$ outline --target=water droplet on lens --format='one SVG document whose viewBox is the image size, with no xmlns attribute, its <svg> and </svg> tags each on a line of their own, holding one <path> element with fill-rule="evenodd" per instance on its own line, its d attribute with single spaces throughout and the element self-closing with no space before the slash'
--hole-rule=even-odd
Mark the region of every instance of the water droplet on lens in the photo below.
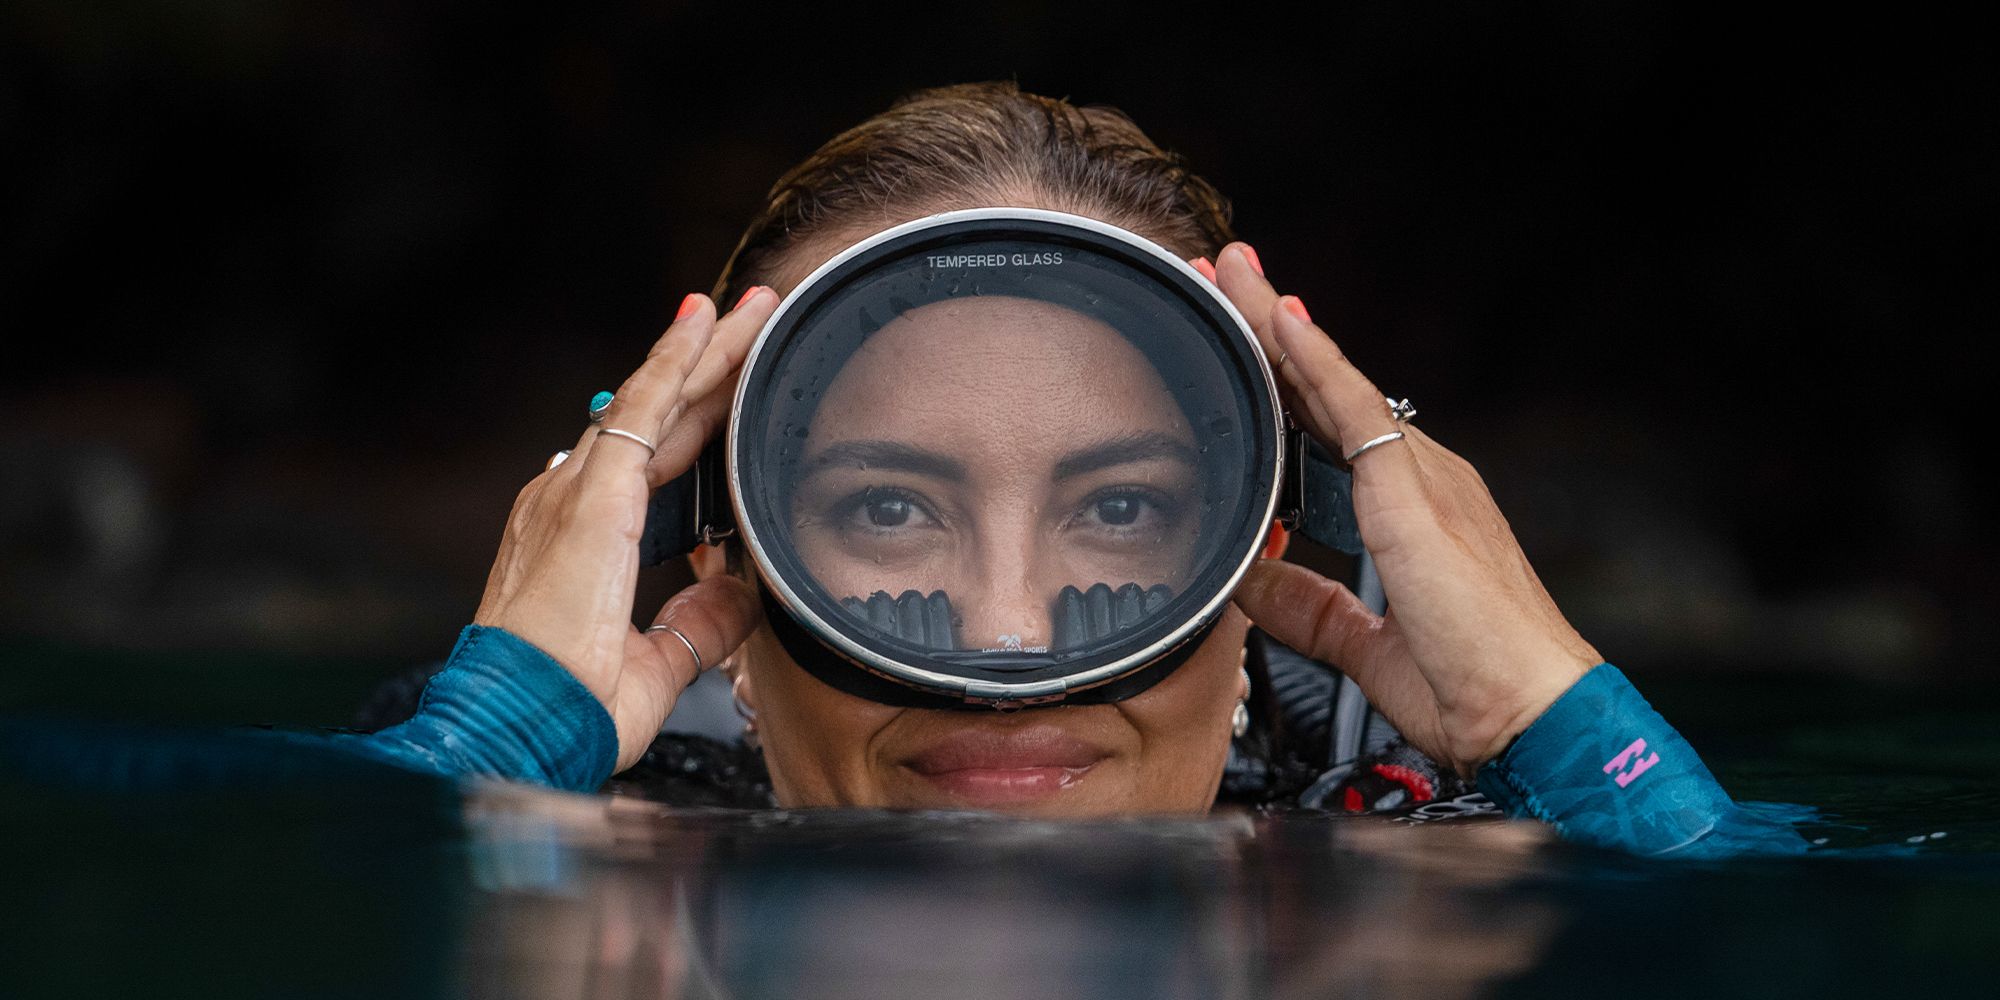
<svg viewBox="0 0 2000 1000">
<path fill-rule="evenodd" d="M 793 388 L 790 392 L 790 397 L 796 401 L 802 400 L 804 397 L 804 391 L 800 388 Z"/>
<path fill-rule="evenodd" d="M 1227 437 L 1233 433 L 1233 422 L 1226 418 L 1219 418 L 1212 421 L 1209 426 L 1210 430 L 1218 437 Z"/>
</svg>

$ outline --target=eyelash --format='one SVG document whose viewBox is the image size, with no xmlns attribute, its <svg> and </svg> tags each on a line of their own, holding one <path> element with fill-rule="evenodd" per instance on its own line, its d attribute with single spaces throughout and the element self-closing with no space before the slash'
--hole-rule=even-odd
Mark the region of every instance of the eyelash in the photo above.
<svg viewBox="0 0 2000 1000">
<path fill-rule="evenodd" d="M 1134 485 L 1126 485 L 1102 489 L 1088 497 L 1082 504 L 1077 516 L 1081 517 L 1095 510 L 1099 504 L 1106 500 L 1121 497 L 1135 497 L 1148 506 L 1161 518 L 1172 518 L 1176 513 L 1176 506 L 1172 498 L 1158 490 Z M 1118 533 L 1134 533 L 1145 530 L 1134 525 L 1113 525 L 1108 523 L 1099 526 L 1099 530 L 1107 530 Z"/>
<path fill-rule="evenodd" d="M 835 503 L 830 512 L 843 529 L 887 534 L 898 530 L 904 526 L 880 526 L 860 522 L 860 516 L 868 505 L 886 500 L 899 500 L 908 504 L 934 524 L 942 524 L 943 518 L 917 494 L 896 487 L 868 487 L 851 494 Z M 1103 501 L 1121 497 L 1134 497 L 1147 506 L 1160 518 L 1173 518 L 1177 512 L 1174 500 L 1162 491 L 1139 486 L 1127 485 L 1101 489 L 1084 500 L 1065 527 L 1094 511 Z M 1094 529 L 1119 534 L 1140 532 L 1148 529 L 1135 526 L 1104 523 Z"/>
<path fill-rule="evenodd" d="M 860 522 L 858 518 L 869 504 L 889 500 L 899 500 L 909 504 L 933 523 L 943 522 L 937 513 L 916 494 L 895 487 L 869 487 L 851 494 L 835 503 L 831 511 L 837 524 L 844 530 L 855 530 L 883 534 L 898 530 L 904 526 L 885 527 Z"/>
</svg>

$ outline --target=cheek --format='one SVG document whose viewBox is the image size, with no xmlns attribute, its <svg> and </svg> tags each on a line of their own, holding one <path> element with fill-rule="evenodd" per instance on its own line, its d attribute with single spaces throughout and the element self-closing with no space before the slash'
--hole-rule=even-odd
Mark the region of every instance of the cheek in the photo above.
<svg viewBox="0 0 2000 1000">
<path fill-rule="evenodd" d="M 1120 710 L 1140 736 L 1143 748 L 1134 786 L 1135 805 L 1142 811 L 1205 811 L 1212 803 L 1229 751 L 1231 717 L 1241 691 L 1240 669 L 1249 620 L 1231 604 L 1199 650 L 1170 676 L 1142 694 L 1119 704 Z"/>
<path fill-rule="evenodd" d="M 882 794 L 868 764 L 874 737 L 902 711 L 839 692 L 818 681 L 792 660 L 768 629 L 762 627 L 746 645 L 743 663 L 750 677 L 757 713 L 757 728 L 779 806 L 788 807 L 881 805 Z"/>
</svg>

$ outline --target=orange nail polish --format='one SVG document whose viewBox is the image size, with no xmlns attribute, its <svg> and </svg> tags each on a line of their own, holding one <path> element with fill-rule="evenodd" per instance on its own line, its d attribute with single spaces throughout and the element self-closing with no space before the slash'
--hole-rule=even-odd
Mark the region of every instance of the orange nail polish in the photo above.
<svg viewBox="0 0 2000 1000">
<path fill-rule="evenodd" d="M 1311 318 L 1301 299 L 1296 296 L 1289 295 L 1280 299 L 1285 309 L 1291 313 L 1302 322 L 1311 323 Z"/>
<path fill-rule="evenodd" d="M 1255 272 L 1261 277 L 1266 274 L 1255 249 L 1245 242 L 1242 246 L 1242 253 Z"/>
<path fill-rule="evenodd" d="M 1281 522 L 1273 521 L 1261 556 L 1266 559 L 1274 559 L 1281 558 L 1286 552 L 1289 541 L 1289 533 Z"/>
<path fill-rule="evenodd" d="M 1212 282 L 1217 281 L 1217 273 L 1213 264 L 1205 257 L 1199 257 L 1190 262 L 1192 267 Z"/>
<path fill-rule="evenodd" d="M 698 293 L 689 293 L 680 305 L 675 316 L 676 321 L 684 319 L 697 310 L 700 305 Z"/>
<path fill-rule="evenodd" d="M 732 308 L 732 311 L 739 309 L 760 289 L 765 286 L 757 285 L 746 290 L 740 297 Z"/>
</svg>

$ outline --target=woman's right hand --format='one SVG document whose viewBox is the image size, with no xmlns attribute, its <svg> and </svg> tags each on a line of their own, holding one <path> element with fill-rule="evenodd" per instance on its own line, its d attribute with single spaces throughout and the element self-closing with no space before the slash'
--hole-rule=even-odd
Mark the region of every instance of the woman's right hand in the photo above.
<svg viewBox="0 0 2000 1000">
<path fill-rule="evenodd" d="M 680 638 L 665 630 L 645 633 L 632 624 L 640 543 L 651 491 L 687 471 L 727 418 L 738 370 L 753 340 L 780 300 L 773 291 L 759 285 L 720 319 L 712 300 L 692 294 L 638 369 L 618 388 L 602 423 L 588 427 L 568 458 L 529 481 L 514 503 L 474 624 L 505 629 L 540 648 L 573 674 L 603 704 L 615 724 L 619 748 L 616 770 L 628 768 L 645 753 L 677 699 L 701 669 L 715 666 L 747 638 L 760 615 L 755 595 L 740 579 L 716 576 L 678 593 L 653 616 L 653 623 L 673 625 L 699 650 L 699 662 Z M 657 444 L 654 456 L 630 439 L 598 433 L 600 427 L 629 431 Z"/>
</svg>

